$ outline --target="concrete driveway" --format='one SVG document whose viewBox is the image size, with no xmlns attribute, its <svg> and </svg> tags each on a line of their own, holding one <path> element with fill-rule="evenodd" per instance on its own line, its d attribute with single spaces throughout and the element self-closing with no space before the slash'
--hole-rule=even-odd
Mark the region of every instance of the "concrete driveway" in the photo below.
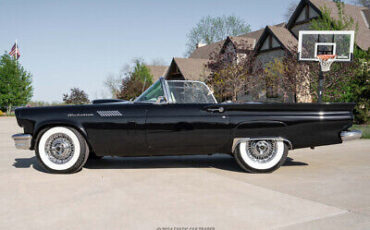
<svg viewBox="0 0 370 230">
<path fill-rule="evenodd" d="M 107 158 L 97 161 L 90 161 L 81 172 L 71 175 L 56 175 L 45 173 L 39 166 L 32 151 L 15 150 L 10 135 L 22 131 L 17 125 L 15 119 L 2 117 L 0 123 L 0 229 L 110 229 L 192 229 L 293 229 L 370 229 L 370 140 L 353 141 L 343 144 L 316 148 L 315 150 L 305 149 L 290 152 L 289 161 L 277 171 L 271 174 L 255 175 L 242 172 L 233 159 L 225 155 L 176 157 L 130 158 Z"/>
</svg>

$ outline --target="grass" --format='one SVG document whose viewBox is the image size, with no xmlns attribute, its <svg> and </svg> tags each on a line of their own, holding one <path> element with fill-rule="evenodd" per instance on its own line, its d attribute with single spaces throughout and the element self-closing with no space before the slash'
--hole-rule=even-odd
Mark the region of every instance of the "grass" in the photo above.
<svg viewBox="0 0 370 230">
<path fill-rule="evenodd" d="M 361 130 L 362 132 L 362 138 L 365 139 L 370 139 L 370 125 L 353 125 L 352 129 L 354 129 Z"/>
</svg>

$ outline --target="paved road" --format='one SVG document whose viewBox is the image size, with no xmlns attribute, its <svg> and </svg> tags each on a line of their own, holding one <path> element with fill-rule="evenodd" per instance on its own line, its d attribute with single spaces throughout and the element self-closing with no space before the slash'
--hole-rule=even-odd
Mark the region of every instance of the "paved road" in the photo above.
<svg viewBox="0 0 370 230">
<path fill-rule="evenodd" d="M 21 131 L 13 118 L 0 118 L 0 229 L 39 229 L 158 229 L 158 227 L 213 227 L 217 229 L 370 229 L 370 140 L 360 140 L 338 145 L 317 148 L 313 151 L 309 149 L 297 150 L 290 153 L 288 162 L 277 171 L 271 174 L 255 175 L 242 172 L 231 157 L 224 155 L 183 157 L 127 158 L 105 158 L 99 161 L 89 162 L 81 172 L 71 175 L 54 175 L 46 173 L 38 166 L 33 152 L 14 149 L 10 135 Z"/>
</svg>

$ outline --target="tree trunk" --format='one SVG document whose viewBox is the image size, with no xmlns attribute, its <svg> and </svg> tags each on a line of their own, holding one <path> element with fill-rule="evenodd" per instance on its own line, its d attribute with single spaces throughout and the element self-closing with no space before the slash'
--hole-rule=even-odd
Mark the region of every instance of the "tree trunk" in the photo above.
<svg viewBox="0 0 370 230">
<path fill-rule="evenodd" d="M 235 102 L 237 101 L 237 90 L 235 86 L 234 85 L 233 94 L 232 101 Z"/>
<path fill-rule="evenodd" d="M 10 103 L 7 108 L 7 115 L 10 115 L 12 107 L 12 106 Z"/>
</svg>

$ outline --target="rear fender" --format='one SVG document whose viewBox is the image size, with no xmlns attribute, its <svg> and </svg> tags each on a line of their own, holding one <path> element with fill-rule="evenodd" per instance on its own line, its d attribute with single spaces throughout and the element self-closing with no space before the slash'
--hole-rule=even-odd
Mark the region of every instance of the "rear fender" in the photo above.
<svg viewBox="0 0 370 230">
<path fill-rule="evenodd" d="M 234 138 L 232 148 L 232 152 L 233 154 L 236 148 L 240 143 L 249 141 L 258 140 L 269 140 L 278 141 L 282 141 L 287 145 L 289 149 L 293 149 L 293 145 L 292 144 L 288 139 L 280 137 L 261 137 L 257 138 Z"/>
<path fill-rule="evenodd" d="M 249 121 L 240 123 L 234 128 L 233 133 L 233 138 L 232 151 L 233 153 L 238 144 L 244 141 L 257 140 L 281 140 L 288 145 L 289 149 L 293 149 L 292 143 L 287 138 L 278 136 L 270 136 L 268 130 L 276 128 L 275 129 L 288 127 L 286 123 L 279 121 L 265 121 L 258 120 L 254 121 Z M 248 132 L 249 134 L 253 133 L 253 136 L 248 136 Z M 258 133 L 254 131 L 259 130 Z"/>
<path fill-rule="evenodd" d="M 233 137 L 246 137 L 245 134 L 253 130 L 262 130 L 278 128 L 283 128 L 287 127 L 287 124 L 283 122 L 279 121 L 263 121 L 258 120 L 254 121 L 248 121 L 239 123 L 233 130 Z"/>
</svg>

